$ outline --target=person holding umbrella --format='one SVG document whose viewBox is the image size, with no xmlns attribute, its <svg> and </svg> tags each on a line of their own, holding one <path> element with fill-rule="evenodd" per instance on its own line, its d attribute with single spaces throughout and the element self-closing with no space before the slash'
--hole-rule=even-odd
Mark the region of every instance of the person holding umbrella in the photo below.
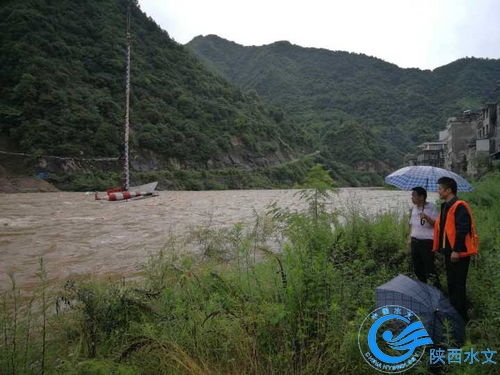
<svg viewBox="0 0 500 375">
<path fill-rule="evenodd" d="M 456 197 L 457 191 L 463 192 L 472 191 L 474 187 L 462 177 L 454 172 L 431 166 L 408 166 L 397 170 L 385 178 L 386 183 L 393 185 L 401 189 L 409 190 L 416 186 L 425 186 L 428 191 L 438 191 L 439 197 L 445 201 L 441 206 L 441 214 L 434 223 L 433 251 L 442 253 L 445 257 L 445 265 L 448 284 L 448 295 L 451 303 L 464 320 L 467 320 L 466 307 L 466 279 L 471 255 L 477 254 L 479 243 L 470 207 L 466 202 Z"/>
<path fill-rule="evenodd" d="M 439 197 L 445 202 L 441 204 L 441 212 L 434 225 L 434 232 L 433 251 L 442 253 L 445 258 L 445 264 L 448 288 L 448 296 L 452 305 L 466 322 L 467 320 L 466 291 L 466 280 L 471 256 L 477 254 L 479 242 L 471 210 L 467 202 L 458 199 L 457 195 L 457 183 L 453 178 L 447 177 L 442 177 L 437 181 Z"/>
<path fill-rule="evenodd" d="M 434 286 L 440 288 L 439 278 L 434 263 L 433 241 L 434 231 L 434 224 L 438 214 L 436 207 L 433 203 L 426 201 L 427 195 L 427 190 L 420 186 L 412 188 L 412 193 L 411 198 L 413 205 L 411 210 L 409 223 L 410 227 L 410 239 L 411 257 L 415 274 L 420 281 L 426 283 L 428 278 L 432 278 Z"/>
</svg>

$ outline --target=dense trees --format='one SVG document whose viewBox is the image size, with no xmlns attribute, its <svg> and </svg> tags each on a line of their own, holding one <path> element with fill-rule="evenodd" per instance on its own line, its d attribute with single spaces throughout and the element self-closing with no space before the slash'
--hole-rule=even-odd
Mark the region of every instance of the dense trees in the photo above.
<svg viewBox="0 0 500 375">
<path fill-rule="evenodd" d="M 387 161 L 395 166 L 402 161 L 402 155 L 421 142 L 435 139 L 437 133 L 445 124 L 446 118 L 466 109 L 480 108 L 487 100 L 500 100 L 499 91 L 492 97 L 500 72 L 500 60 L 465 58 L 434 70 L 402 69 L 394 65 L 366 55 L 312 48 L 303 48 L 283 41 L 260 47 L 245 47 L 212 35 L 194 38 L 188 45 L 200 58 L 232 82 L 245 89 L 254 90 L 266 100 L 283 109 L 289 119 L 298 123 L 309 133 L 313 143 L 336 160 L 353 165 L 358 159 Z M 347 126 L 346 120 L 350 120 L 356 126 Z"/>
<path fill-rule="evenodd" d="M 9 138 L 16 143 L 20 151 L 65 156 L 118 156 L 121 151 L 121 135 L 124 113 L 125 36 L 127 8 L 127 0 L 106 0 L 95 2 L 32 0 L 3 2 L 0 11 L 0 135 Z M 136 2 L 132 2 L 132 49 L 131 142 L 134 153 L 149 150 L 164 158 L 175 157 L 194 167 L 204 168 L 208 159 L 222 158 L 232 147 L 229 140 L 231 136 L 246 140 L 240 147 L 260 157 L 283 146 L 279 139 L 286 139 L 288 143 L 295 144 L 293 126 L 255 95 L 246 94 L 220 77 L 210 72 L 185 48 L 169 38 L 168 34 L 140 11 Z"/>
<path fill-rule="evenodd" d="M 165 161 L 176 159 L 184 169 L 226 168 L 234 157 L 253 167 L 266 165 L 266 156 L 282 153 L 274 161 L 320 150 L 316 161 L 326 166 L 336 181 L 357 185 L 379 183 L 381 177 L 366 171 L 395 167 L 401 163 L 403 154 L 422 141 L 434 138 L 447 117 L 461 110 L 480 106 L 487 98 L 491 99 L 500 71 L 499 60 L 463 59 L 430 72 L 413 69 L 405 69 L 365 55 L 298 47 L 284 41 L 261 47 L 243 47 L 214 36 L 195 38 L 189 45 L 207 64 L 202 64 L 189 49 L 173 41 L 166 32 L 140 11 L 136 1 L 132 1 L 132 59 L 131 128 L 131 146 L 136 158 L 154 156 Z M 5 0 L 0 7 L 0 136 L 23 152 L 65 156 L 117 156 L 121 154 L 121 136 L 124 112 L 125 39 L 127 0 L 111 0 L 74 2 L 69 0 Z M 270 178 L 280 177 L 269 170 Z"/>
</svg>

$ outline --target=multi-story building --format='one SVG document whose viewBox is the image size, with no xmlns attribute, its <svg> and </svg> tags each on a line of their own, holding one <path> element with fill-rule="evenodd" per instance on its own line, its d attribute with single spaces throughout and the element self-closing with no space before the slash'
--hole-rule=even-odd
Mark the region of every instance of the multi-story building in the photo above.
<svg viewBox="0 0 500 375">
<path fill-rule="evenodd" d="M 448 118 L 445 130 L 439 132 L 439 142 L 426 142 L 418 146 L 420 151 L 415 158 L 406 160 L 409 165 L 430 165 L 444 168 L 460 174 L 464 174 L 474 177 L 482 174 L 493 159 L 500 159 L 500 103 L 485 105 L 481 110 L 476 112 L 470 110 L 464 111 L 461 116 Z"/>
<path fill-rule="evenodd" d="M 446 143 L 446 148 L 444 160 L 444 168 L 459 173 L 464 174 L 467 172 L 468 160 L 468 156 L 470 153 L 469 147 L 470 143 L 476 139 L 476 134 L 477 122 L 481 115 L 477 112 L 465 111 L 462 116 L 456 117 L 452 117 L 447 120 L 446 130 L 439 135 L 444 137 L 440 140 Z"/>
<path fill-rule="evenodd" d="M 468 175 L 475 177 L 483 173 L 492 159 L 497 158 L 500 150 L 498 142 L 499 138 L 499 121 L 500 103 L 496 104 L 488 104 L 483 107 L 480 114 L 480 118 L 477 121 L 475 141 L 471 142 L 469 149 L 467 172 Z"/>
<path fill-rule="evenodd" d="M 434 166 L 438 167 L 443 168 L 447 142 L 443 141 L 436 142 L 425 142 L 418 146 L 420 150 L 416 158 L 416 165 L 425 165 Z"/>
<path fill-rule="evenodd" d="M 491 137 L 493 140 L 492 144 L 490 146 L 490 156 L 494 159 L 500 160 L 500 103 L 497 103 L 496 106 L 496 118 L 495 116 L 496 125 L 493 129 L 491 133 Z"/>
<path fill-rule="evenodd" d="M 499 132 L 500 103 L 495 104 L 487 104 L 482 110 L 482 118 L 477 127 L 477 141 L 484 141 L 478 145 L 477 150 L 487 152 L 492 155 L 500 151 L 500 130 Z"/>
</svg>

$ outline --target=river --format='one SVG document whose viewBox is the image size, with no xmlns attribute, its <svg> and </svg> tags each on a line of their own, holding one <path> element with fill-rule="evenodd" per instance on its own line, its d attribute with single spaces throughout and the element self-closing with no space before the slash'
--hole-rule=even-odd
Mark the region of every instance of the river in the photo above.
<svg viewBox="0 0 500 375">
<path fill-rule="evenodd" d="M 59 281 L 87 274 L 128 276 L 138 272 L 138 265 L 146 260 L 148 255 L 160 250 L 172 235 L 183 236 L 199 226 L 224 227 L 231 226 L 238 222 L 251 224 L 255 219 L 255 214 L 263 214 L 269 204 L 275 202 L 280 207 L 286 207 L 292 210 L 303 211 L 308 205 L 299 199 L 298 190 L 284 190 L 171 191 L 161 191 L 158 197 L 135 201 L 119 202 L 95 201 L 93 196 L 75 192 L 0 194 L 0 290 L 10 288 L 9 274 L 13 275 L 20 286 L 29 287 L 36 284 L 40 256 L 44 259 L 46 270 L 51 281 Z M 385 211 L 405 212 L 411 205 L 409 192 L 388 190 L 376 188 L 341 188 L 329 204 L 333 208 L 344 210 L 354 207 L 369 214 Z M 437 197 L 433 192 L 429 198 L 433 202 Z"/>
</svg>

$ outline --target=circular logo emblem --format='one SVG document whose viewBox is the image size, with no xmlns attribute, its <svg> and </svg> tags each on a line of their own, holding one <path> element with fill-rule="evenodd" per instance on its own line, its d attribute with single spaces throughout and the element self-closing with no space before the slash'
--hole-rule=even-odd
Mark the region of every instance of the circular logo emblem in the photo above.
<svg viewBox="0 0 500 375">
<path fill-rule="evenodd" d="M 399 373 L 407 370 L 414 366 L 421 358 L 425 350 L 425 346 L 433 343 L 428 333 L 419 318 L 410 310 L 404 307 L 395 305 L 388 305 L 373 310 L 362 322 L 358 335 L 358 343 L 362 356 L 368 364 L 380 372 L 389 373 Z"/>
</svg>

